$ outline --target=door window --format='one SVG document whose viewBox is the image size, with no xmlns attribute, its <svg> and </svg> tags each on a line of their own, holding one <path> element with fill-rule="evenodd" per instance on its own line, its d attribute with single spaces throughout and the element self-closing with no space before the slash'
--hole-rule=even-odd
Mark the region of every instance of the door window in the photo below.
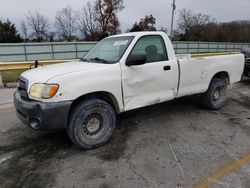
<svg viewBox="0 0 250 188">
<path fill-rule="evenodd" d="M 168 60 L 167 52 L 166 49 L 165 44 L 161 36 L 146 36 L 142 37 L 138 40 L 131 53 L 130 56 L 133 55 L 138 54 L 142 54 L 146 56 L 147 63 L 151 63 L 155 62 L 164 61 Z"/>
</svg>

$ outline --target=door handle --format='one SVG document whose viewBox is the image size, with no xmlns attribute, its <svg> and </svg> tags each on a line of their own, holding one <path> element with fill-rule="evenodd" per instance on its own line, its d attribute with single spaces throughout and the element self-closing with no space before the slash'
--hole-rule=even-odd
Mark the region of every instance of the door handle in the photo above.
<svg viewBox="0 0 250 188">
<path fill-rule="evenodd" d="M 171 66 L 167 65 L 169 66 L 164 66 L 163 69 L 164 71 L 168 71 L 171 70 Z"/>
</svg>

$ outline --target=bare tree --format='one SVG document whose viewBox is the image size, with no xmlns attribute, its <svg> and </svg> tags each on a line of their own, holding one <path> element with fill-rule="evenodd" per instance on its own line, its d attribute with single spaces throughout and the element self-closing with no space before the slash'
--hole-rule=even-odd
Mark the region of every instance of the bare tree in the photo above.
<svg viewBox="0 0 250 188">
<path fill-rule="evenodd" d="M 48 36 L 48 40 L 51 42 L 54 42 L 56 34 L 54 31 L 50 31 L 52 32 L 49 32 Z"/>
<path fill-rule="evenodd" d="M 75 33 L 77 28 L 76 23 L 77 25 L 77 20 L 76 15 L 72 7 L 68 5 L 58 12 L 56 16 L 55 26 L 60 36 L 64 38 L 63 39 L 68 41 L 72 41 L 72 38 Z"/>
<path fill-rule="evenodd" d="M 78 25 L 79 29 L 81 32 L 84 38 L 88 40 L 99 40 L 97 39 L 96 38 L 96 33 L 100 32 L 99 31 L 97 27 L 95 16 L 95 12 L 94 5 L 91 4 L 91 2 L 87 2 L 87 4 L 85 8 L 84 6 L 80 12 L 79 11 L 78 18 Z"/>
<path fill-rule="evenodd" d="M 205 31 L 204 29 L 208 24 L 213 23 L 216 21 L 210 17 L 212 16 L 210 16 L 205 14 L 197 13 L 193 13 L 192 10 L 184 9 L 180 11 L 179 15 L 179 19 L 178 24 L 179 28 L 184 34 L 186 38 L 186 40 L 200 40 L 202 37 Z"/>
<path fill-rule="evenodd" d="M 188 38 L 189 34 L 191 28 L 193 24 L 193 14 L 191 10 L 184 9 L 180 11 L 179 16 L 178 25 L 179 29 L 187 35 Z"/>
<path fill-rule="evenodd" d="M 119 26 L 120 24 L 117 15 L 117 13 L 123 9 L 124 8 L 123 4 L 123 0 L 96 0 L 95 5 L 95 9 L 96 21 L 101 30 L 103 37 L 106 35 L 112 34 L 116 34 L 118 31 Z"/>
<path fill-rule="evenodd" d="M 143 19 L 142 17 L 138 23 L 136 21 L 135 23 L 131 29 L 130 32 L 146 31 L 156 31 L 155 25 L 156 23 L 156 19 L 157 18 L 153 17 L 153 15 L 146 15 Z"/>
<path fill-rule="evenodd" d="M 198 14 L 194 14 L 193 21 L 193 25 L 191 29 L 190 34 L 191 40 L 198 40 L 198 41 L 202 40 L 204 36 L 205 36 L 207 32 L 207 28 L 206 26 L 214 22 L 214 19 L 211 18 L 211 16 L 199 13 Z"/>
<path fill-rule="evenodd" d="M 37 12 L 33 13 L 29 12 L 27 16 L 26 15 L 27 20 L 27 24 L 28 24 L 31 30 L 31 37 L 35 38 L 36 41 L 40 42 L 44 41 L 47 37 L 47 36 L 49 25 L 48 19 L 44 17 L 44 16 Z"/>
<path fill-rule="evenodd" d="M 179 33 L 175 39 L 181 40 L 185 40 L 217 42 L 250 42 L 250 20 L 235 21 L 223 23 L 217 23 L 215 19 L 211 18 L 211 16 L 205 14 L 192 12 L 191 10 L 184 9 L 180 11 L 178 24 L 179 28 Z"/>
<path fill-rule="evenodd" d="M 120 11 L 124 8 L 123 4 L 123 0 L 95 0 L 93 4 L 89 2 L 88 1 L 87 6 L 82 9 L 79 13 L 78 20 L 78 24 L 79 28 L 85 39 L 86 40 L 99 40 L 107 36 L 112 34 L 116 34 L 120 32 L 119 27 L 120 24 L 118 19 L 117 14 Z"/>
<path fill-rule="evenodd" d="M 26 22 L 23 20 L 21 20 L 20 26 L 20 30 L 25 42 L 29 41 L 28 40 L 28 28 Z"/>
<path fill-rule="evenodd" d="M 219 33 L 216 33 L 219 35 L 218 39 L 220 40 L 218 41 L 233 42 L 250 42 L 250 35 L 249 37 L 250 29 L 250 21 L 231 21 L 233 22 L 222 23 L 217 26 L 219 29 Z"/>
</svg>

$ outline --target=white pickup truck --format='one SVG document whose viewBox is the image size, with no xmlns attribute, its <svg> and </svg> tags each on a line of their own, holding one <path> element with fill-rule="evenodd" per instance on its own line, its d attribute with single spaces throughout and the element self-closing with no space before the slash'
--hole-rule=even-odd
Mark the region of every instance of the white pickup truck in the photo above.
<svg viewBox="0 0 250 188">
<path fill-rule="evenodd" d="M 101 41 L 79 62 L 66 63 L 48 66 L 27 71 L 20 76 L 18 89 L 14 95 L 14 101 L 18 117 L 26 124 L 34 129 L 49 130 L 66 129 L 70 138 L 74 144 L 81 148 L 89 149 L 97 147 L 106 143 L 111 137 L 116 124 L 116 114 L 135 109 L 189 95 L 200 94 L 202 103 L 207 108 L 213 110 L 220 109 L 225 103 L 228 85 L 240 81 L 244 67 L 244 56 L 240 54 L 196 58 L 184 57 L 177 59 L 172 45 L 170 40 L 166 34 L 162 32 L 138 32 L 111 36 Z"/>
</svg>

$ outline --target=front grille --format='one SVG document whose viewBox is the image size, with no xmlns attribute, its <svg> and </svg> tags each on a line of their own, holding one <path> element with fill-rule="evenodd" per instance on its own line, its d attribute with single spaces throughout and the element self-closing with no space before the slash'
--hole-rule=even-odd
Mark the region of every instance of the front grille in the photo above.
<svg viewBox="0 0 250 188">
<path fill-rule="evenodd" d="M 24 79 L 26 78 L 19 77 L 18 82 L 18 87 L 17 89 L 21 97 L 25 99 L 28 99 L 28 94 L 27 90 L 28 86 L 28 80 Z"/>
</svg>

